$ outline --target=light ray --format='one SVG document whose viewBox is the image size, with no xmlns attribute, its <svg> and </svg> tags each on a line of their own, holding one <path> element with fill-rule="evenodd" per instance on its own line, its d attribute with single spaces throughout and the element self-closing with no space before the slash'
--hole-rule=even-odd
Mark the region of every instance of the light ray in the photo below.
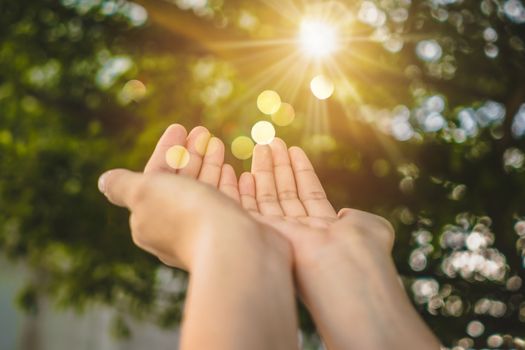
<svg viewBox="0 0 525 350">
<path fill-rule="evenodd" d="M 238 109 L 241 106 L 248 100 L 253 98 L 262 91 L 264 86 L 267 86 L 269 82 L 273 80 L 275 76 L 283 72 L 287 66 L 296 60 L 297 52 L 284 58 L 280 61 L 276 62 L 266 69 L 260 72 L 249 80 L 247 84 L 251 87 L 237 99 L 235 102 L 230 104 L 219 113 L 219 116 L 227 115 Z"/>
<path fill-rule="evenodd" d="M 338 63 L 334 60 L 330 60 L 327 66 L 330 71 L 330 73 L 337 77 L 338 81 L 344 85 L 340 88 L 347 92 L 349 92 L 354 101 L 355 102 L 360 104 L 363 102 L 361 96 L 357 92 L 350 82 L 347 75 L 343 73 Z"/>
<path fill-rule="evenodd" d="M 388 157 L 390 161 L 394 164 L 401 164 L 403 159 L 402 155 L 395 142 L 388 138 L 382 137 L 384 134 L 379 135 L 380 131 L 376 127 L 371 128 L 372 132 L 376 139 L 381 145 Z M 344 113 L 349 123 L 355 122 L 356 120 L 354 111 L 351 111 L 348 105 L 342 102 L 341 106 Z M 334 74 L 343 78 L 343 82 L 344 81 L 348 82 L 348 80 L 342 71 L 337 62 L 331 61 L 329 66 L 333 70 Z M 361 98 L 358 95 L 359 99 L 358 103 L 361 104 L 362 102 Z"/>
<path fill-rule="evenodd" d="M 296 6 L 295 1 L 291 0 L 263 0 L 262 2 L 270 8 L 271 8 L 278 14 L 288 21 L 295 23 L 298 18 L 301 18 L 302 14 L 301 10 Z"/>
<path fill-rule="evenodd" d="M 244 75 L 249 76 L 246 82 L 248 88 L 237 98 L 220 111 L 221 115 L 231 113 L 266 89 L 277 90 L 284 100 L 293 105 L 298 100 L 306 102 L 306 115 L 301 122 L 305 125 L 302 136 L 305 141 L 315 135 L 329 135 L 331 122 L 339 122 L 332 120 L 330 113 L 336 107 L 341 110 L 349 124 L 357 120 L 355 116 L 357 107 L 366 102 L 368 95 L 362 90 L 356 89 L 362 85 L 367 87 L 368 92 L 382 99 L 385 104 L 395 104 L 394 96 L 384 89 L 385 84 L 406 84 L 409 80 L 404 73 L 377 59 L 377 55 L 383 50 L 382 43 L 373 36 L 373 28 L 362 30 L 363 26 L 352 26 L 355 20 L 355 15 L 344 3 L 337 1 L 313 2 L 306 0 L 262 0 L 263 4 L 280 16 L 285 20 L 283 27 L 273 27 L 267 32 L 272 34 L 282 32 L 280 36 L 254 40 L 219 41 L 209 44 L 217 50 L 228 50 L 240 52 L 232 61 Z M 317 100 L 306 87 L 312 78 L 321 74 L 325 75 L 336 83 L 335 93 L 340 98 L 323 101 Z M 393 139 L 385 138 L 379 128 L 371 127 L 372 132 L 392 161 L 396 163 L 402 158 Z M 422 33 L 415 35 L 400 35 L 404 43 L 415 42 L 428 38 L 429 34 Z M 301 31 L 300 25 L 306 22 L 314 25 Z M 288 27 L 289 23 L 293 24 L 293 28 Z"/>
<path fill-rule="evenodd" d="M 265 47 L 280 46 L 288 46 L 295 44 L 296 40 L 293 38 L 282 38 L 280 39 L 272 39 L 246 40 L 224 41 L 215 42 L 210 44 L 210 46 L 219 49 L 248 49 Z"/>
</svg>

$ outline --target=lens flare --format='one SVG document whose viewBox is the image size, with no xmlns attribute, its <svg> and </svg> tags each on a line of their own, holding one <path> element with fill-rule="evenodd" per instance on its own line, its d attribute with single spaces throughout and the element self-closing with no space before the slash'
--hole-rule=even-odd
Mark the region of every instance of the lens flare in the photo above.
<svg viewBox="0 0 525 350">
<path fill-rule="evenodd" d="M 306 19 L 301 23 L 299 35 L 299 43 L 304 52 L 308 55 L 314 57 L 324 57 L 329 55 L 336 51 L 338 47 L 338 37 L 336 28 L 328 23 L 320 20 L 310 19 Z"/>
<path fill-rule="evenodd" d="M 237 159 L 244 160 L 251 158 L 253 151 L 254 146 L 254 142 L 248 137 L 244 136 L 240 136 L 235 138 L 231 145 L 231 149 L 232 153 Z"/>
<path fill-rule="evenodd" d="M 125 102 L 132 101 L 138 102 L 144 98 L 146 94 L 146 86 L 141 81 L 137 80 L 129 80 L 123 87 L 121 91 L 121 97 Z"/>
<path fill-rule="evenodd" d="M 208 144 L 211 138 L 211 134 L 207 131 L 203 132 L 201 132 L 195 139 L 194 144 L 194 148 L 195 150 L 199 155 L 203 156 L 207 153 Z"/>
<path fill-rule="evenodd" d="M 187 166 L 189 162 L 190 158 L 190 154 L 186 148 L 180 145 L 174 145 L 167 150 L 165 157 L 166 162 L 171 168 L 176 169 L 181 169 Z"/>
<path fill-rule="evenodd" d="M 273 122 L 274 123 L 279 126 L 286 126 L 291 124 L 295 118 L 295 112 L 294 107 L 287 103 L 282 103 L 278 111 L 270 116 Z"/>
<path fill-rule="evenodd" d="M 327 77 L 323 75 L 318 75 L 311 80 L 310 86 L 311 90 L 315 97 L 321 100 L 324 100 L 328 98 L 333 94 L 334 90 L 334 85 L 332 81 Z"/>
<path fill-rule="evenodd" d="M 265 121 L 260 121 L 253 125 L 251 132 L 251 135 L 254 141 L 258 144 L 270 144 L 275 137 L 275 129 L 271 122 Z"/>
<path fill-rule="evenodd" d="M 281 105 L 281 99 L 278 93 L 272 90 L 265 90 L 258 96 L 257 101 L 257 105 L 259 110 L 263 113 L 269 115 L 276 113 L 279 109 Z"/>
</svg>

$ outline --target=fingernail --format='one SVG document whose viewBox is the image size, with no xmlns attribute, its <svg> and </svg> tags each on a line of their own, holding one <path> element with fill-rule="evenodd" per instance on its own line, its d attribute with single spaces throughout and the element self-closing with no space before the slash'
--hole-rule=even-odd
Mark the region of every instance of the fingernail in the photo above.
<svg viewBox="0 0 525 350">
<path fill-rule="evenodd" d="M 99 178 L 98 181 L 98 188 L 100 192 L 105 194 L 105 189 L 106 181 L 105 183 L 107 173 L 103 173 Z"/>
</svg>

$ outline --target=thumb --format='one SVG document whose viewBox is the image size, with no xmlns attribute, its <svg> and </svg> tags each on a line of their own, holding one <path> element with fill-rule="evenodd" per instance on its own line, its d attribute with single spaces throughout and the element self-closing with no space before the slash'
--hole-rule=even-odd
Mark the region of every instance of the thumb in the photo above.
<svg viewBox="0 0 525 350">
<path fill-rule="evenodd" d="M 108 200 L 112 203 L 118 206 L 130 208 L 132 199 L 138 188 L 141 184 L 143 180 L 143 174 L 124 169 L 115 169 L 104 172 L 99 178 L 98 183 L 99 190 L 108 198 Z"/>
</svg>

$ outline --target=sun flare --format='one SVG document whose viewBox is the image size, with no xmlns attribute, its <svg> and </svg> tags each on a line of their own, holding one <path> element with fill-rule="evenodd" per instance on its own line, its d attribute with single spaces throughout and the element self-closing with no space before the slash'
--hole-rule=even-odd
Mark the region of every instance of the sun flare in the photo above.
<svg viewBox="0 0 525 350">
<path fill-rule="evenodd" d="M 304 19 L 300 26 L 299 39 L 299 43 L 302 49 L 308 56 L 320 58 L 321 57 L 325 57 L 335 52 L 338 48 L 338 34 L 335 26 L 325 21 L 312 19 Z"/>
</svg>

